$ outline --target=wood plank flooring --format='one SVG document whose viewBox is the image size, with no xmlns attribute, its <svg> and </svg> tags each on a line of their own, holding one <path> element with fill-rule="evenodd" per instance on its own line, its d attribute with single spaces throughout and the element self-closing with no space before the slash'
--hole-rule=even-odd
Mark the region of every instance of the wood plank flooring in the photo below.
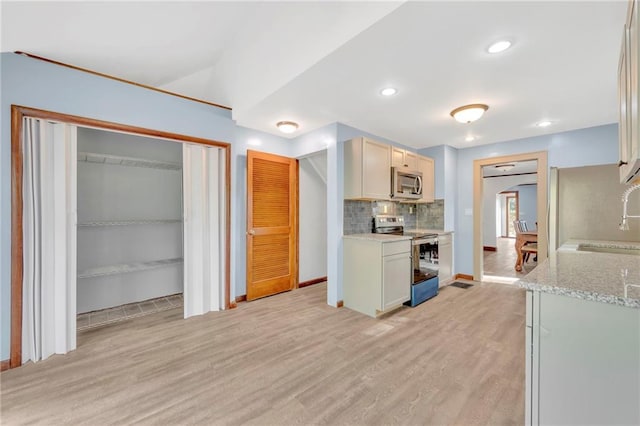
<svg viewBox="0 0 640 426">
<path fill-rule="evenodd" d="M 523 277 L 530 272 L 537 266 L 537 263 L 532 255 L 528 262 L 523 264 L 523 269 L 520 273 L 515 270 L 515 266 L 517 255 L 514 247 L 515 243 L 515 238 L 511 238 L 497 237 L 497 251 L 483 251 L 483 271 L 487 281 L 499 279 L 504 279 L 504 282 L 512 282 Z"/>
<path fill-rule="evenodd" d="M 443 288 L 437 297 L 415 308 L 405 308 L 378 321 L 345 308 L 336 309 L 326 305 L 326 283 L 238 305 L 237 309 L 183 320 L 180 308 L 80 332 L 77 351 L 1 373 L 1 424 L 85 424 L 89 425 L 128 424 L 242 424 L 271 425 L 308 424 L 348 424 L 361 425 L 400 424 L 421 425 L 522 424 L 524 420 L 524 330 L 525 291 L 513 286 L 478 282 L 471 289 Z"/>
</svg>

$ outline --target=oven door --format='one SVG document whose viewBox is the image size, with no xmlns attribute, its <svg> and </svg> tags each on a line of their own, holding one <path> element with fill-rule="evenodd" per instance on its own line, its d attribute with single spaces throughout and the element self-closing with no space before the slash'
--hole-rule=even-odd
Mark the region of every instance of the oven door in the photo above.
<svg viewBox="0 0 640 426">
<path fill-rule="evenodd" d="M 430 237 L 426 238 L 418 238 L 412 240 L 412 284 L 416 284 L 438 276 L 438 241 L 437 237 Z"/>
</svg>

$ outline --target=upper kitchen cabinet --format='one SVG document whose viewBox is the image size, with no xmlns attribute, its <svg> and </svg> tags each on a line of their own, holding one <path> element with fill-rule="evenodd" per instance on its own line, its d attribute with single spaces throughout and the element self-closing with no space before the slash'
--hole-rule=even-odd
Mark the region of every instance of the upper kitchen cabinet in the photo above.
<svg viewBox="0 0 640 426">
<path fill-rule="evenodd" d="M 618 74 L 620 116 L 619 121 L 619 127 L 620 183 L 629 183 L 640 178 L 640 114 L 639 107 L 640 87 L 639 83 L 640 71 L 638 64 L 638 58 L 640 54 L 640 35 L 638 31 L 638 15 L 640 11 L 639 0 L 630 0 L 626 25 L 623 34 L 622 46 Z"/>
<path fill-rule="evenodd" d="M 422 191 L 422 197 L 421 202 L 434 202 L 435 184 L 435 180 L 434 159 L 427 157 L 417 156 L 417 168 L 422 174 L 422 182 L 423 186 Z"/>
<path fill-rule="evenodd" d="M 391 161 L 393 167 L 404 167 L 410 170 L 418 170 L 418 154 L 396 147 L 391 147 L 392 160 Z"/>
<path fill-rule="evenodd" d="M 364 137 L 360 137 L 344 142 L 344 199 L 369 199 L 386 200 L 390 199 L 391 181 L 391 146 Z"/>
</svg>

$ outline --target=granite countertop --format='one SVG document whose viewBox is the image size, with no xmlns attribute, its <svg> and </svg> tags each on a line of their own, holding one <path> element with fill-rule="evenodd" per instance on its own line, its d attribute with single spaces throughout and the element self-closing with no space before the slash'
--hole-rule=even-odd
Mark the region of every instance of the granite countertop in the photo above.
<svg viewBox="0 0 640 426">
<path fill-rule="evenodd" d="M 390 234 L 364 233 L 366 234 L 354 234 L 344 235 L 343 238 L 348 239 L 357 239 L 374 241 L 387 242 L 396 241 L 411 240 L 411 236 L 396 235 Z"/>
<path fill-rule="evenodd" d="M 580 245 L 592 247 L 640 249 L 640 242 L 626 242 L 583 240 L 569 240 L 554 253 L 550 253 L 549 258 L 545 260 L 531 272 L 517 282 L 519 286 L 527 289 L 634 308 L 640 309 L 640 256 L 636 255 L 578 251 Z"/>
</svg>

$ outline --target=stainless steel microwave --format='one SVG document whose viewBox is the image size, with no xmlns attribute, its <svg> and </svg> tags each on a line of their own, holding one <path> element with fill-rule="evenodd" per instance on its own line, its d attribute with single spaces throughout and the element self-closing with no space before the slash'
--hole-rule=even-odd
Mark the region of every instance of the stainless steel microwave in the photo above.
<svg viewBox="0 0 640 426">
<path fill-rule="evenodd" d="M 422 175 L 421 171 L 409 170 L 403 167 L 391 167 L 392 179 L 391 197 L 397 199 L 421 199 L 423 186 L 422 181 Z"/>
</svg>

